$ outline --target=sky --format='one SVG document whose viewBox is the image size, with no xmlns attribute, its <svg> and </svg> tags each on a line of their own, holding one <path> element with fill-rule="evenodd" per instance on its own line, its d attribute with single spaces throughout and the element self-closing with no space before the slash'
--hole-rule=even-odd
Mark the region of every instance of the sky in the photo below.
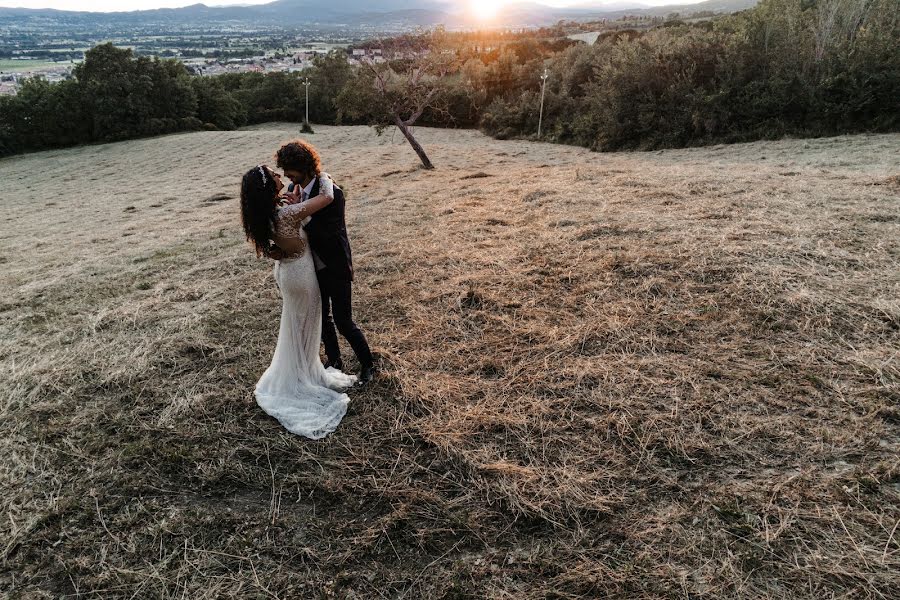
<svg viewBox="0 0 900 600">
<path fill-rule="evenodd" d="M 212 6 L 262 4 L 273 0 L 0 0 L 0 7 L 39 8 L 52 8 L 62 10 L 85 11 L 122 11 L 141 10 L 159 8 L 172 8 L 199 3 L 203 3 Z M 587 0 L 535 0 L 540 3 L 552 6 L 573 6 L 603 3 L 603 0 L 595 3 Z M 635 0 L 635 4 L 651 5 L 655 6 L 671 4 L 690 4 L 701 0 Z"/>
</svg>

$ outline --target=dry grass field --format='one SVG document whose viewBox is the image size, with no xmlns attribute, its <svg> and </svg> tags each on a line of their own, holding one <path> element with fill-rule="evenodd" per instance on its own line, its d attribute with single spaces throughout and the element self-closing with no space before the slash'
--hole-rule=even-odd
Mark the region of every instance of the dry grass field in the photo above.
<svg viewBox="0 0 900 600">
<path fill-rule="evenodd" d="M 20 598 L 883 598 L 900 598 L 900 134 L 785 141 L 648 153 L 596 154 L 577 148 L 489 139 L 473 131 L 419 130 L 438 170 L 424 172 L 400 136 L 379 138 L 366 128 L 319 128 L 312 139 L 346 192 L 356 268 L 355 313 L 381 358 L 382 374 L 369 388 L 353 393 L 350 412 L 334 436 L 317 443 L 291 436 L 255 406 L 250 392 L 273 352 L 281 307 L 268 262 L 256 259 L 240 233 L 236 199 L 240 176 L 291 137 L 296 125 L 271 125 L 234 132 L 197 133 L 35 154 L 0 161 L 0 597 Z"/>
</svg>

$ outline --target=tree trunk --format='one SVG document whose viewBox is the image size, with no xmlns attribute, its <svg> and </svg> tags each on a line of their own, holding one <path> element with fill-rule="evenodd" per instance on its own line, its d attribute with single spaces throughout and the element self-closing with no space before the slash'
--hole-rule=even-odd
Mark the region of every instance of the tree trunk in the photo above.
<svg viewBox="0 0 900 600">
<path fill-rule="evenodd" d="M 421 145 L 415 138 L 406 123 L 396 115 L 394 114 L 395 124 L 402 133 L 419 157 L 423 165 L 427 169 L 433 169 L 434 167 Z"/>
</svg>

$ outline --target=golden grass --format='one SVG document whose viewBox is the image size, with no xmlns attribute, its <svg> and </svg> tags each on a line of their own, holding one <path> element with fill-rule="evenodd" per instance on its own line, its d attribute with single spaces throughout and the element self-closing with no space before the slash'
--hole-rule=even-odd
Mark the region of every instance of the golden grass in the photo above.
<svg viewBox="0 0 900 600">
<path fill-rule="evenodd" d="M 274 125 L 234 132 L 189 134 L 24 156 L 0 161 L 2 192 L 0 338 L 0 492 L 0 592 L 11 597 L 672 598 L 893 598 L 900 582 L 900 135 L 771 142 L 650 153 L 594 154 L 578 148 L 491 140 L 471 131 L 419 130 L 438 170 L 422 171 L 402 138 L 376 137 L 366 128 L 319 127 L 312 138 L 347 195 L 357 271 L 356 315 L 381 358 L 383 373 L 374 385 L 354 395 L 350 413 L 335 435 L 317 444 L 287 434 L 252 403 L 252 386 L 271 358 L 281 308 L 269 269 L 240 238 L 236 199 L 240 175 L 293 135 L 296 125 Z"/>
</svg>

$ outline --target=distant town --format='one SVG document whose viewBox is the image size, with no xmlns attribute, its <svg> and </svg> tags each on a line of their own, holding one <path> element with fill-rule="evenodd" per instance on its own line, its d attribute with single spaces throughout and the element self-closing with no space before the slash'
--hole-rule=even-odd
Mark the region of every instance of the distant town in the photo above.
<svg viewBox="0 0 900 600">
<path fill-rule="evenodd" d="M 121 33 L 107 36 L 66 38 L 33 32 L 10 31 L 6 28 L 0 28 L 4 40 L 0 49 L 0 95 L 14 95 L 21 84 L 28 78 L 41 77 L 50 82 L 57 82 L 72 77 L 74 69 L 83 59 L 85 51 L 100 43 L 112 42 L 117 46 L 131 49 L 138 55 L 178 58 L 196 75 L 209 76 L 227 73 L 252 72 L 300 71 L 310 67 L 315 56 L 336 50 L 347 51 L 351 63 L 359 62 L 368 51 L 349 51 L 352 43 L 380 35 L 385 32 L 358 28 L 348 31 L 306 29 L 287 31 L 232 32 L 226 31 L 178 31 Z M 370 60 L 382 60 L 374 51 L 370 51 Z"/>
<path fill-rule="evenodd" d="M 176 36 L 163 38 L 155 36 L 151 39 L 119 38 L 92 40 L 90 45 L 80 47 L 71 40 L 53 42 L 54 46 L 71 44 L 66 50 L 41 48 L 17 49 L 0 58 L 0 95 L 15 95 L 19 87 L 29 78 L 39 77 L 51 83 L 59 82 L 73 77 L 75 67 L 83 61 L 85 51 L 100 43 L 111 42 L 119 47 L 132 49 L 136 55 L 176 58 L 181 61 L 192 74 L 200 76 L 213 76 L 231 73 L 260 72 L 299 72 L 312 67 L 314 57 L 336 51 L 346 53 L 348 63 L 353 67 L 365 62 L 382 63 L 389 59 L 415 57 L 415 52 L 407 51 L 405 55 L 384 55 L 382 49 L 373 46 L 372 40 L 397 34 L 420 32 L 420 27 L 390 34 L 380 31 L 369 32 L 358 30 L 351 35 L 341 36 L 333 34 L 316 36 L 316 41 L 302 42 L 303 36 L 263 35 L 232 37 L 188 35 L 182 38 Z M 591 43 L 601 32 L 573 33 L 570 38 Z M 65 53 L 65 59 L 58 59 L 55 55 Z"/>
<path fill-rule="evenodd" d="M 346 51 L 349 65 L 358 65 L 364 61 L 380 63 L 385 61 L 381 49 L 350 49 L 349 44 L 310 42 L 301 47 L 280 51 L 270 51 L 260 55 L 241 58 L 186 58 L 178 52 L 159 55 L 163 58 L 178 58 L 192 74 L 200 76 L 212 76 L 230 73 L 263 72 L 298 72 L 313 67 L 313 57 L 335 51 Z M 50 63 L 28 59 L 14 59 L 0 61 L 4 67 L 0 72 L 0 95 L 15 95 L 20 85 L 29 78 L 40 77 L 51 83 L 62 81 L 72 77 L 76 65 L 80 63 L 81 59 L 73 59 L 68 62 Z"/>
<path fill-rule="evenodd" d="M 190 10 L 102 14 L 0 9 L 0 95 L 14 95 L 25 80 L 36 77 L 55 83 L 72 77 L 74 69 L 84 58 L 84 53 L 94 46 L 109 42 L 118 47 L 131 49 L 135 55 L 180 59 L 193 74 L 204 76 L 246 72 L 295 72 L 310 67 L 315 56 L 337 50 L 346 52 L 351 65 L 367 59 L 377 62 L 385 59 L 378 50 L 353 48 L 366 42 L 436 28 L 434 22 L 416 21 L 408 12 L 357 15 L 344 24 L 331 21 L 279 22 L 243 14 L 242 10 L 230 9 L 227 13 L 203 7 L 196 15 Z M 549 20 L 555 16 L 550 13 L 519 21 L 521 25 L 502 28 L 508 32 L 524 33 L 550 26 L 556 33 L 590 43 L 613 21 L 620 27 L 643 29 L 659 24 L 677 14 L 665 16 L 660 8 L 621 13 L 593 20 Z M 701 10 L 691 15 L 692 19 L 710 18 L 715 12 Z M 757 0 L 725 0 L 739 9 Z M 470 25 L 447 26 L 447 31 L 473 31 Z M 436 19 L 447 15 L 431 16 Z"/>
</svg>

